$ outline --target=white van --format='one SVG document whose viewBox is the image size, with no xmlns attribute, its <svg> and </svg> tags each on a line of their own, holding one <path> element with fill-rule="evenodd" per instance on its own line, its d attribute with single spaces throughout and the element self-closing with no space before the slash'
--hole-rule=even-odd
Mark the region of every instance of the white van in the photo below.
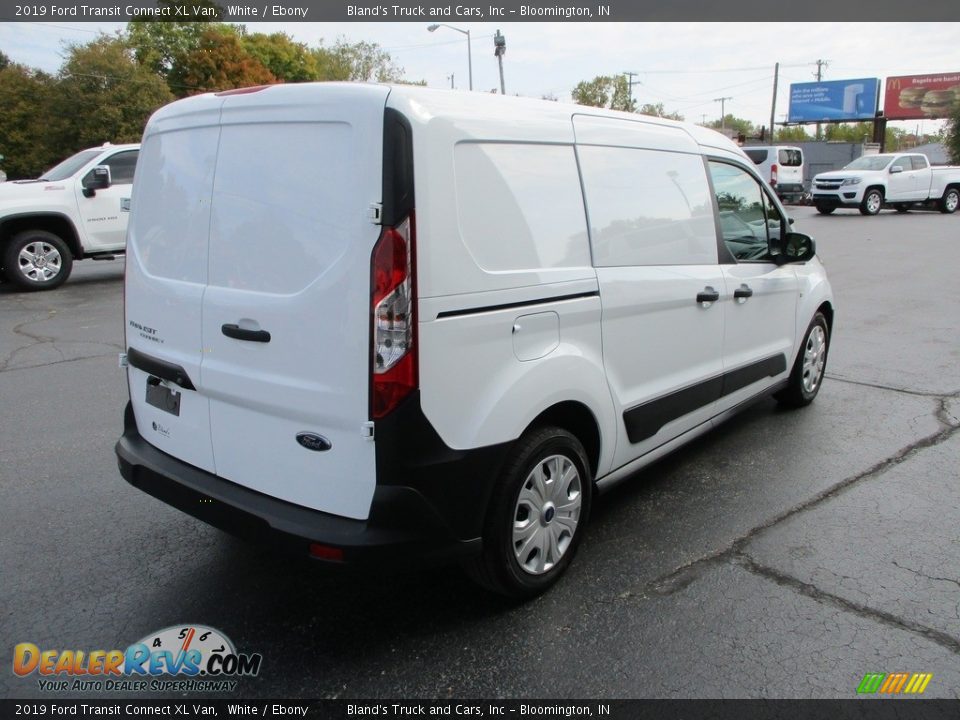
<svg viewBox="0 0 960 720">
<path fill-rule="evenodd" d="M 791 232 L 785 212 L 736 145 L 713 131 L 672 121 L 542 101 L 402 86 L 336 84 L 276 85 L 193 97 L 160 109 L 147 124 L 132 199 L 125 295 L 126 354 L 130 400 L 117 453 L 122 474 L 132 485 L 220 528 L 333 563 L 465 558 L 477 577 L 498 591 L 524 597 L 544 590 L 564 571 L 581 539 L 595 493 L 696 437 L 754 398 L 771 393 L 787 405 L 807 405 L 821 388 L 834 312 L 830 287 L 809 236 Z"/>
<path fill-rule="evenodd" d="M 744 152 L 757 166 L 758 171 L 763 179 L 767 181 L 781 199 L 786 202 L 799 202 L 804 192 L 804 158 L 802 149 L 798 147 L 780 146 L 759 146 L 743 148 Z"/>
</svg>

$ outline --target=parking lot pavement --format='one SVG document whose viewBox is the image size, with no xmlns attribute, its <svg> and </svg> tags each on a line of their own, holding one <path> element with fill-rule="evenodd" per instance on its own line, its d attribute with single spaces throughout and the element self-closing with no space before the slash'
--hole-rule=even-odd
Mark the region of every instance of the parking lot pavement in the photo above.
<svg viewBox="0 0 960 720">
<path fill-rule="evenodd" d="M 391 577 L 356 577 L 325 572 L 303 559 L 280 557 L 224 535 L 129 487 L 118 475 L 112 451 L 127 390 L 115 356 L 122 344 L 121 263 L 79 263 L 72 279 L 57 292 L 23 296 L 0 286 L 0 494 L 0 625 L 6 653 L 19 641 L 60 648 L 120 648 L 159 628 L 191 621 L 222 629 L 242 651 L 264 654 L 261 676 L 243 681 L 237 695 L 325 697 L 851 697 L 866 672 L 933 672 L 927 697 L 960 697 L 960 418 L 960 287 L 953 278 L 960 261 L 960 218 L 932 213 L 818 216 L 808 208 L 793 208 L 797 229 L 815 235 L 837 296 L 837 326 L 823 390 L 812 407 L 791 413 L 766 400 L 601 497 L 577 561 L 558 587 L 520 607 L 478 591 L 455 570 L 422 571 Z M 24 680 L 2 672 L 0 694 L 7 697 L 41 697 L 35 678 Z"/>
</svg>

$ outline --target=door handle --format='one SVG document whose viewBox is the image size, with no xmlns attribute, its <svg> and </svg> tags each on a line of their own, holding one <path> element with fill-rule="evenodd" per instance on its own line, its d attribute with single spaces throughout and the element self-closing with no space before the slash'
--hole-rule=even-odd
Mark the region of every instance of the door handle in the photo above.
<svg viewBox="0 0 960 720">
<path fill-rule="evenodd" d="M 707 306 L 712 303 L 718 301 L 720 296 L 719 292 L 709 285 L 704 290 L 698 293 L 696 297 L 697 303 Z"/>
<path fill-rule="evenodd" d="M 735 299 L 744 301 L 748 298 L 752 297 L 753 291 L 750 287 L 744 284 L 735 290 L 734 295 Z"/>
<path fill-rule="evenodd" d="M 271 335 L 268 331 L 262 330 L 252 330 L 241 328 L 236 324 L 223 324 L 221 328 L 223 334 L 228 337 L 239 340 L 266 343 L 271 341 Z"/>
</svg>

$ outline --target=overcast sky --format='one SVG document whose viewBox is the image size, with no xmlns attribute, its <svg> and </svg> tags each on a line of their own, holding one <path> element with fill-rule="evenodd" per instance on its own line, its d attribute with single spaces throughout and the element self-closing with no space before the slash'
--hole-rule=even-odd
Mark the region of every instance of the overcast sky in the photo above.
<svg viewBox="0 0 960 720">
<path fill-rule="evenodd" d="M 536 97 L 550 94 L 567 101 L 575 83 L 598 75 L 634 71 L 641 84 L 633 88 L 638 103 L 661 102 L 694 122 L 719 118 L 721 105 L 713 99 L 727 96 L 726 111 L 759 124 L 769 124 L 774 62 L 781 62 L 776 122 L 785 120 L 790 83 L 813 81 L 817 59 L 828 60 L 824 80 L 960 71 L 960 23 L 529 23 L 457 23 L 459 27 L 470 30 L 472 38 L 474 89 L 487 91 L 499 86 L 497 64 L 493 52 L 493 36 L 498 27 L 507 38 L 504 66 L 507 92 Z M 312 45 L 342 36 L 351 41 L 365 40 L 381 44 L 405 69 L 409 79 L 426 80 L 431 87 L 449 87 L 451 73 L 457 88 L 468 88 L 466 36 L 444 27 L 430 34 L 425 23 L 248 23 L 249 31 L 289 33 L 294 39 Z M 124 23 L 0 23 L 0 48 L 15 61 L 53 72 L 61 65 L 65 42 L 87 42 L 99 33 L 123 29 Z M 910 130 L 933 131 L 941 124 L 934 121 L 910 121 L 900 125 Z"/>
</svg>

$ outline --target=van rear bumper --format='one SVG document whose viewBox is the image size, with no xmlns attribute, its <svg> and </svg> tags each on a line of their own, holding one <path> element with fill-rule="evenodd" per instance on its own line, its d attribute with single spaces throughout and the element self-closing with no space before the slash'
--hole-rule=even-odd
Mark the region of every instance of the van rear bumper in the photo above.
<svg viewBox="0 0 960 720">
<path fill-rule="evenodd" d="M 349 565 L 395 565 L 437 562 L 478 554 L 481 548 L 481 538 L 463 539 L 455 537 L 429 501 L 413 488 L 398 486 L 376 486 L 368 520 L 353 520 L 289 503 L 236 484 L 185 463 L 155 448 L 140 435 L 128 404 L 125 414 L 125 430 L 115 447 L 120 473 L 133 486 L 198 519 L 251 542 L 266 544 L 300 555 L 309 555 L 312 543 L 342 551 L 342 560 L 322 558 L 333 563 Z"/>
</svg>

